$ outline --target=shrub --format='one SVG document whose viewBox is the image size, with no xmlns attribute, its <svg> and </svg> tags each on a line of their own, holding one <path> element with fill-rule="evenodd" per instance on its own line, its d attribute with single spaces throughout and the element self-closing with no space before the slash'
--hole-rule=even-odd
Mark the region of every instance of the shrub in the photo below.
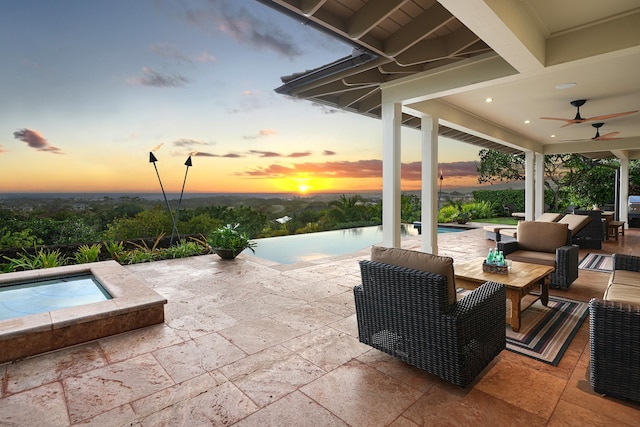
<svg viewBox="0 0 640 427">
<path fill-rule="evenodd" d="M 75 254 L 75 260 L 77 264 L 90 263 L 98 261 L 102 246 L 99 244 L 90 245 L 81 245 Z"/>
<path fill-rule="evenodd" d="M 180 258 L 203 254 L 205 251 L 208 252 L 208 248 L 201 243 L 193 240 L 189 241 L 181 240 L 178 244 L 165 249 L 161 251 L 160 256 L 163 258 L 167 258 L 171 259 Z"/>
<path fill-rule="evenodd" d="M 456 206 L 452 205 L 443 206 L 439 211 L 438 216 L 438 222 L 445 223 L 453 222 L 458 215 L 459 211 Z"/>
<path fill-rule="evenodd" d="M 36 251 L 34 255 L 30 255 L 26 251 L 17 258 L 3 257 L 10 262 L 8 269 L 11 271 L 22 270 L 29 270 L 62 266 L 66 264 L 68 260 L 58 249 L 50 251 L 42 248 Z"/>
</svg>

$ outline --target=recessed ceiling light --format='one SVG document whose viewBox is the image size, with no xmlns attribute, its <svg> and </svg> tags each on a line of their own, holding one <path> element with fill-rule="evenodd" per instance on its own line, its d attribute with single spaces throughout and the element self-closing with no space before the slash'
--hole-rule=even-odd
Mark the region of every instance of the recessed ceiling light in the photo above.
<svg viewBox="0 0 640 427">
<path fill-rule="evenodd" d="M 489 97 L 485 99 L 486 104 L 487 103 L 489 103 L 493 102 L 493 98 Z"/>
<path fill-rule="evenodd" d="M 566 82 L 568 83 L 564 83 L 556 85 L 555 88 L 559 90 L 567 89 L 575 87 L 577 84 L 573 82 Z"/>
<path fill-rule="evenodd" d="M 557 136 L 554 134 L 553 134 L 549 137 L 554 138 Z"/>
<path fill-rule="evenodd" d="M 524 123 L 526 124 L 530 124 L 530 120 L 525 120 Z"/>
</svg>

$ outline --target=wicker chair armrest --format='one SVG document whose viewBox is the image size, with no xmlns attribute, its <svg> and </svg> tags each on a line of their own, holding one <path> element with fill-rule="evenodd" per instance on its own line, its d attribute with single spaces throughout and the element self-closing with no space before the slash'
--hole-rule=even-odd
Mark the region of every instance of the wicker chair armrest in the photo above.
<svg viewBox="0 0 640 427">
<path fill-rule="evenodd" d="M 452 306 L 452 310 L 449 314 L 456 317 L 466 316 L 477 317 L 483 316 L 486 311 L 492 311 L 497 310 L 503 319 L 506 309 L 506 291 L 504 285 L 496 282 L 487 282 L 466 295 Z"/>
<path fill-rule="evenodd" d="M 575 245 L 568 245 L 556 249 L 556 263 L 558 268 L 562 268 L 577 269 L 578 265 L 579 251 L 579 246 Z"/>
<path fill-rule="evenodd" d="M 518 250 L 518 242 L 516 241 L 512 241 L 510 242 L 498 242 L 497 244 L 498 250 L 501 250 L 505 256 Z"/>
<path fill-rule="evenodd" d="M 613 254 L 613 266 L 614 270 L 619 270 L 640 271 L 640 257 L 632 255 L 622 254 Z"/>
</svg>

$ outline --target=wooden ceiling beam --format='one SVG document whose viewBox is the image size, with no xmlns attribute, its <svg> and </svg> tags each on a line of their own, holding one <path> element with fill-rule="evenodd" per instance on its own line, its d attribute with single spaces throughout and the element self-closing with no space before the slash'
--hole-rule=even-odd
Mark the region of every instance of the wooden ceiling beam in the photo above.
<svg viewBox="0 0 640 427">
<path fill-rule="evenodd" d="M 377 88 L 376 91 L 371 92 L 370 95 L 365 98 L 358 103 L 357 106 L 358 111 L 362 113 L 371 113 L 380 108 L 382 101 L 381 92 L 379 88 Z"/>
<path fill-rule="evenodd" d="M 370 86 L 362 89 L 350 91 L 343 94 L 338 97 L 337 106 L 339 108 L 344 108 L 351 107 L 355 104 L 360 102 L 369 96 L 373 93 L 378 90 L 378 86 Z"/>
<path fill-rule="evenodd" d="M 347 24 L 347 34 L 353 39 L 359 39 L 373 28 L 403 5 L 410 0 L 370 0 L 352 15 Z"/>
<path fill-rule="evenodd" d="M 389 57 L 394 57 L 420 41 L 428 37 L 444 26 L 457 19 L 439 3 L 435 2 L 433 6 L 423 12 L 400 29 L 386 39 L 384 43 L 384 54 Z"/>
<path fill-rule="evenodd" d="M 308 16 L 312 15 L 317 12 L 320 7 L 325 4 L 327 0 L 300 0 L 300 10 L 304 15 Z"/>
<path fill-rule="evenodd" d="M 382 83 L 386 80 L 386 76 L 380 72 L 379 68 L 373 68 L 363 72 L 349 76 L 344 78 L 343 81 L 347 86 L 378 84 Z"/>
<path fill-rule="evenodd" d="M 471 46 L 479 40 L 472 32 L 465 27 L 464 26 L 446 36 L 424 40 L 418 43 L 408 50 L 402 53 L 396 57 L 396 62 L 402 66 L 408 66 L 454 57 L 466 48 Z"/>
</svg>

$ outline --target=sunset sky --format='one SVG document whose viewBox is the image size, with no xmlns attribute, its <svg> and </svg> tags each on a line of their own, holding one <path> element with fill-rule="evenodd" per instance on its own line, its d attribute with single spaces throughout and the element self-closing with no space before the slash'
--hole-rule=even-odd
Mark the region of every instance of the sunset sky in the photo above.
<svg viewBox="0 0 640 427">
<path fill-rule="evenodd" d="M 158 178 L 148 157 L 151 150 L 158 159 L 156 164 L 166 191 L 180 192 L 189 154 L 194 153 L 185 192 L 350 192 L 381 189 L 381 121 L 278 95 L 272 90 L 281 85 L 280 77 L 321 66 L 351 53 L 351 48 L 252 0 L 111 0 L 107 1 L 61 0 L 25 0 L 0 2 L 0 97 L 0 192 L 158 192 Z M 479 148 L 441 138 L 439 159 L 445 178 L 443 188 L 478 184 L 475 169 Z M 416 130 L 403 129 L 403 190 L 420 189 L 420 135 Z"/>
</svg>

